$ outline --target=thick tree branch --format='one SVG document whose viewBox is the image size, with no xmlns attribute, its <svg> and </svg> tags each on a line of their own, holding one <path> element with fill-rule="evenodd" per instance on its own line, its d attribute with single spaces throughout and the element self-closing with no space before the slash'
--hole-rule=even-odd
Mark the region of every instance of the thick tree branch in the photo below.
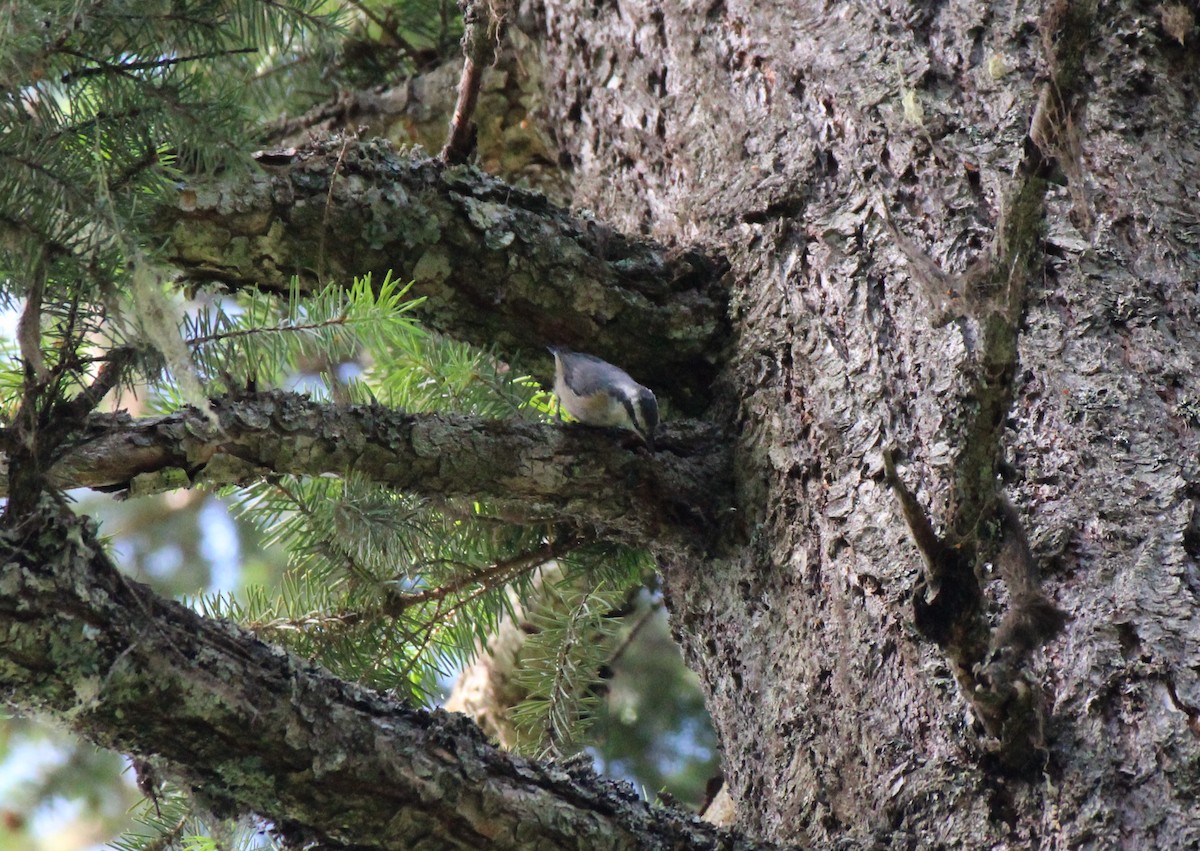
<svg viewBox="0 0 1200 851">
<path fill-rule="evenodd" d="M 135 420 L 119 415 L 94 415 L 52 473 L 58 487 L 87 487 L 143 493 L 201 482 L 208 484 L 240 484 L 274 474 L 320 475 L 352 472 L 397 489 L 433 496 L 487 498 L 511 503 L 507 516 L 544 522 L 548 517 L 592 527 L 601 535 L 667 548 L 694 549 L 704 547 L 731 491 L 728 443 L 714 427 L 693 423 L 669 423 L 661 429 L 657 453 L 627 447 L 622 434 L 579 426 L 484 420 L 452 415 L 412 415 L 380 407 L 323 404 L 295 394 L 274 392 L 213 399 L 221 428 L 215 430 L 202 415 L 189 409 L 169 416 Z"/>
<path fill-rule="evenodd" d="M 46 497 L 34 514 L 0 533 L 0 694 L 6 706 L 23 713 L 46 713 L 97 745 L 126 752 L 181 780 L 221 815 L 253 812 L 271 820 L 286 842 L 332 849 L 485 848 L 639 849 L 643 848 L 744 849 L 768 847 L 725 834 L 679 811 L 647 805 L 626 787 L 599 780 L 590 771 L 571 772 L 502 754 L 461 716 L 412 709 L 365 688 L 345 682 L 227 622 L 210 621 L 119 575 L 96 541 L 88 522 Z"/>
<path fill-rule="evenodd" d="M 494 345 L 527 365 L 548 364 L 543 346 L 559 342 L 609 358 L 688 414 L 705 408 L 718 359 L 728 333 L 722 262 L 627 237 L 550 204 L 543 196 L 511 187 L 475 170 L 397 155 L 386 143 L 330 140 L 287 155 L 285 165 L 255 179 L 184 190 L 177 210 L 163 212 L 163 227 L 170 231 L 170 259 L 192 279 L 286 292 L 293 274 L 308 288 L 322 280 L 346 281 L 369 271 L 380 281 L 387 272 L 414 282 L 413 295 L 429 297 L 419 315 L 430 327 L 478 345 Z"/>
</svg>

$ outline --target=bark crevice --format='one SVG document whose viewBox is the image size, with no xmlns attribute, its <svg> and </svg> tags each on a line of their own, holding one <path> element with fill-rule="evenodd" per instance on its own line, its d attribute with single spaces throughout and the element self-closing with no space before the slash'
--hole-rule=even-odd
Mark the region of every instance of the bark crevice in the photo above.
<svg viewBox="0 0 1200 851">
<path fill-rule="evenodd" d="M 1032 777 L 1046 765 L 1044 709 L 1040 687 L 1025 668 L 1030 653 L 1060 633 L 1068 618 L 1041 590 L 1040 575 L 1020 519 L 1000 485 L 1005 429 L 1015 392 L 1021 326 L 1025 319 L 1027 282 L 1044 268 L 1048 186 L 1065 160 L 1078 182 L 1078 142 L 1075 119 L 1083 96 L 1081 75 L 1083 54 L 1090 39 L 1094 10 L 1090 0 L 1056 0 L 1043 17 L 1042 32 L 1051 79 L 1042 84 L 1024 150 L 1000 214 L 992 246 L 964 275 L 951 279 L 905 238 L 886 215 L 887 225 L 927 289 L 953 293 L 965 313 L 956 318 L 979 326 L 978 341 L 967 369 L 966 397 L 972 399 L 971 414 L 962 426 L 948 501 L 945 537 L 939 537 L 913 494 L 897 476 L 890 450 L 884 454 L 886 473 L 927 566 L 927 577 L 915 586 L 913 600 L 917 627 L 946 652 L 963 693 L 991 741 L 990 749 L 1004 769 Z M 994 561 L 1008 591 L 1008 610 L 996 628 L 989 626 L 978 576 L 988 561 Z"/>
</svg>

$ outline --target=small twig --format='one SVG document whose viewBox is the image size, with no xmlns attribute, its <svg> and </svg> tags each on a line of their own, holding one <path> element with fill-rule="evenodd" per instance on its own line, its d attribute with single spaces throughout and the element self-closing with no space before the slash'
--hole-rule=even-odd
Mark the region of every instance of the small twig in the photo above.
<svg viewBox="0 0 1200 851">
<path fill-rule="evenodd" d="M 441 159 L 448 164 L 460 164 L 465 162 L 475 148 L 476 135 L 472 119 L 476 106 L 484 68 L 492 64 L 500 37 L 504 17 L 495 9 L 500 0 L 463 0 L 464 34 L 462 40 L 464 63 L 458 91 L 458 96 L 446 143 L 440 154 Z"/>
<path fill-rule="evenodd" d="M 644 626 L 655 616 L 662 606 L 661 601 L 656 601 L 649 606 L 645 612 L 641 615 L 621 641 L 613 650 L 609 656 L 606 665 L 611 666 L 616 664 L 631 645 Z"/>
<path fill-rule="evenodd" d="M 305 630 L 315 628 L 321 630 L 324 635 L 329 636 L 348 630 L 360 624 L 364 619 L 363 612 L 349 612 L 342 614 L 332 614 L 316 611 L 312 611 L 302 615 L 290 617 L 279 617 L 262 621 L 249 620 L 242 624 L 260 634 L 271 632 L 282 633 Z"/>
<path fill-rule="evenodd" d="M 927 564 L 929 581 L 933 585 L 938 585 L 943 577 L 947 560 L 946 554 L 947 546 L 936 534 L 928 517 L 915 496 L 899 476 L 894 466 L 894 450 L 890 447 L 883 450 L 883 460 L 886 479 L 900 502 L 902 513 L 917 546 Z"/>
<path fill-rule="evenodd" d="M 53 420 L 63 420 L 62 425 L 73 427 L 96 408 L 103 399 L 119 382 L 126 367 L 133 361 L 135 354 L 134 349 L 128 346 L 111 351 L 90 386 L 74 397 L 55 406 L 52 415 Z"/>
<path fill-rule="evenodd" d="M 329 327 L 345 325 L 348 320 L 348 316 L 344 313 L 336 317 L 329 319 L 311 323 L 240 329 L 224 332 L 220 332 L 186 339 L 185 342 L 190 348 L 195 349 L 213 342 L 218 342 L 261 334 L 269 334 L 287 332 L 299 332 L 317 330 Z"/>
<path fill-rule="evenodd" d="M 1001 546 L 994 561 L 1009 592 L 1009 609 L 993 634 L 988 657 L 994 667 L 1002 658 L 1008 671 L 1014 671 L 1035 650 L 1059 634 L 1069 619 L 1067 614 L 1052 603 L 1042 591 L 1039 572 L 1019 516 L 1007 497 L 1000 492 L 998 503 L 1003 524 Z"/>
<path fill-rule="evenodd" d="M 19 320 L 17 330 L 17 339 L 22 358 L 33 377 L 38 382 L 47 381 L 48 373 L 41 347 L 41 312 L 46 274 L 44 253 L 40 252 L 34 261 L 25 308 Z"/>
<path fill-rule="evenodd" d="M 480 585 L 482 590 L 497 587 L 523 573 L 562 555 L 578 542 L 574 539 L 558 542 L 552 542 L 535 551 L 524 553 L 497 563 L 487 568 L 460 577 L 446 584 L 415 593 L 394 592 L 384 609 L 389 615 L 398 616 L 406 609 L 418 604 L 433 601 L 440 601 L 472 585 Z"/>
<path fill-rule="evenodd" d="M 326 247 L 326 238 L 328 231 L 328 224 L 330 212 L 333 204 L 333 194 L 337 178 L 343 163 L 348 146 L 357 137 L 347 134 L 343 138 L 334 167 L 330 175 L 325 208 L 323 212 L 320 241 L 318 248 L 318 279 L 324 282 L 325 277 Z"/>
<path fill-rule="evenodd" d="M 159 803 L 162 781 L 157 772 L 148 760 L 140 759 L 134 759 L 131 764 L 136 776 L 136 786 L 145 798 L 153 802 L 156 812 L 156 816 L 161 819 L 162 815 Z"/>
<path fill-rule="evenodd" d="M 903 234 L 893 219 L 887 203 L 882 198 L 878 198 L 875 207 L 894 242 L 907 259 L 912 280 L 918 285 L 937 312 L 931 322 L 934 328 L 941 327 L 963 312 L 962 301 L 963 286 L 956 277 L 945 272 L 920 246 Z"/>
<path fill-rule="evenodd" d="M 449 0 L 442 0 L 439 4 L 439 29 L 437 42 L 438 46 L 438 56 L 444 56 L 448 51 L 448 47 L 447 42 L 449 34 L 451 16 L 448 10 L 450 5 Z"/>
<path fill-rule="evenodd" d="M 127 166 L 111 183 L 110 189 L 122 190 L 128 187 L 138 175 L 155 165 L 159 162 L 159 152 L 151 142 L 147 139 L 145 151 L 141 157 Z"/>
<path fill-rule="evenodd" d="M 194 61 L 198 61 L 212 58 L 257 52 L 258 48 L 253 46 L 193 55 L 125 63 L 110 63 L 66 49 L 62 52 L 97 63 L 93 66 L 63 73 L 61 80 L 64 85 L 86 78 L 111 73 L 129 75 L 133 72 L 158 69 Z"/>
</svg>

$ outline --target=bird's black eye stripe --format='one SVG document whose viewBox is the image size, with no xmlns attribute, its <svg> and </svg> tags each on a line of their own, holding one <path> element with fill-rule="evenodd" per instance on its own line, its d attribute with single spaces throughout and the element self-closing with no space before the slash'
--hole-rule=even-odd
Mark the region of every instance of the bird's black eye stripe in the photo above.
<svg viewBox="0 0 1200 851">
<path fill-rule="evenodd" d="M 622 398 L 621 402 L 627 412 L 633 429 L 645 439 L 649 440 L 657 425 L 656 406 L 650 400 L 641 397 L 634 399 Z"/>
<path fill-rule="evenodd" d="M 636 429 L 640 431 L 640 425 L 643 421 L 638 418 L 637 413 L 634 408 L 634 404 L 629 398 L 621 397 L 620 400 L 628 415 L 631 423 Z"/>
<path fill-rule="evenodd" d="M 657 405 L 655 401 L 644 396 L 640 396 L 636 401 L 641 417 L 638 421 L 635 417 L 635 422 L 642 422 L 649 431 L 653 431 L 657 425 Z"/>
</svg>

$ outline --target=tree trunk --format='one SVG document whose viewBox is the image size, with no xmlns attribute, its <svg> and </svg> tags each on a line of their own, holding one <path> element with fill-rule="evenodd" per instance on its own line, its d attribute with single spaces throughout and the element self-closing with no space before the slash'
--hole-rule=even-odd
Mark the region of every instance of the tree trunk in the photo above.
<svg viewBox="0 0 1200 851">
<path fill-rule="evenodd" d="M 778 840 L 878 839 L 896 847 L 1194 847 L 1200 834 L 1195 798 L 1200 763 L 1196 631 L 1200 383 L 1197 81 L 1194 20 L 1184 8 L 1131 3 L 805 5 L 722 2 L 547 2 L 539 12 L 549 123 L 576 169 L 577 203 L 626 232 L 640 230 L 668 243 L 718 245 L 731 260 L 736 344 L 719 386 L 737 440 L 737 516 L 746 541 L 712 564 L 663 564 L 675 632 L 705 682 L 742 828 Z M 1046 593 L 1072 616 L 1066 631 L 1023 666 L 1033 719 L 1044 715 L 1044 731 L 1025 729 L 1026 763 L 1005 760 L 1006 734 L 978 721 L 985 707 L 965 701 L 961 685 L 984 687 L 978 642 L 926 638 L 919 613 L 937 597 L 884 468 L 885 448 L 901 457 L 899 475 L 944 541 L 964 545 L 981 594 L 974 619 L 994 646 L 1021 590 L 999 579 L 1004 547 L 986 506 L 998 473 L 1029 536 Z M 1012 306 L 1019 363 L 1002 363 L 1003 312 Z"/>
</svg>

